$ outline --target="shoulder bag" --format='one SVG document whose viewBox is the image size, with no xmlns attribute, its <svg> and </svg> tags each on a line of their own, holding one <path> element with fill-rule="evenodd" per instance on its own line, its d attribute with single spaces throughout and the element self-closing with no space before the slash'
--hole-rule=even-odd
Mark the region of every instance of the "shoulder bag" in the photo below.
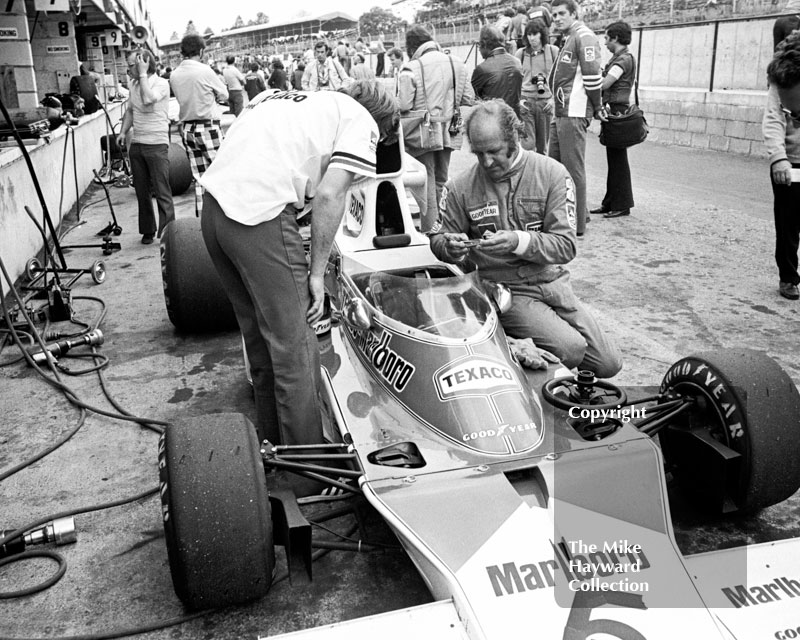
<svg viewBox="0 0 800 640">
<path fill-rule="evenodd" d="M 425 89 L 424 68 L 421 60 L 419 60 L 420 68 L 420 75 L 422 79 L 422 92 L 425 102 L 425 109 L 411 110 L 401 115 L 401 125 L 403 130 L 404 142 L 406 148 L 409 153 L 419 153 L 439 148 L 434 128 L 436 125 L 431 122 L 431 117 L 427 105 L 427 94 Z"/>
<path fill-rule="evenodd" d="M 618 114 L 608 114 L 606 122 L 601 122 L 600 143 L 610 148 L 627 148 L 643 142 L 649 133 L 649 128 L 644 113 L 639 107 L 638 92 L 638 84 L 634 80 L 635 104 L 630 105 L 626 111 Z"/>
</svg>

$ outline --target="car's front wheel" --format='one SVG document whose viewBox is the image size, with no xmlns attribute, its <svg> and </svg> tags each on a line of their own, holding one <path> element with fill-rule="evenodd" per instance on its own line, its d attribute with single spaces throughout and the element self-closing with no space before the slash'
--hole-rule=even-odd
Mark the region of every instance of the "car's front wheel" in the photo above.
<svg viewBox="0 0 800 640">
<path fill-rule="evenodd" d="M 192 418 L 170 425 L 159 441 L 159 471 L 163 519 L 170 567 L 175 592 L 187 608 L 196 610 L 236 604 L 259 598 L 269 590 L 275 565 L 270 505 L 257 437 L 253 426 L 242 414 L 216 414 Z"/>
<path fill-rule="evenodd" d="M 725 349 L 712 352 L 703 352 L 681 359 L 670 367 L 662 382 L 661 391 L 674 393 L 693 400 L 693 407 L 659 433 L 667 466 L 690 495 L 720 511 L 754 511 L 783 501 L 796 492 L 800 485 L 800 394 L 788 374 L 773 360 L 764 353 L 747 349 Z"/>
</svg>

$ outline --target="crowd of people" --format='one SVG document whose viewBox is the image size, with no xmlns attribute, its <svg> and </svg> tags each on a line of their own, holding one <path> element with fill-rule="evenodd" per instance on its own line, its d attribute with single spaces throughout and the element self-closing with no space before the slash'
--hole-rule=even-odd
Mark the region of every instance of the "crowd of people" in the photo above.
<svg viewBox="0 0 800 640">
<path fill-rule="evenodd" d="M 408 27 L 404 49 L 384 51 L 389 63 L 373 71 L 361 50 L 352 55 L 344 42 L 332 46 L 323 39 L 287 70 L 281 60 L 273 60 L 267 73 L 252 61 L 244 75 L 231 57 L 220 75 L 202 60 L 205 44 L 200 35 L 185 36 L 182 45 L 183 61 L 165 82 L 147 51 L 130 57 L 131 101 L 120 137 L 132 132 L 130 150 L 144 242 L 149 243 L 175 215 L 166 192 L 166 103 L 171 89 L 180 106 L 181 134 L 203 202 L 202 230 L 209 252 L 230 296 L 244 336 L 256 390 L 258 435 L 284 443 L 319 442 L 319 413 L 311 380 L 317 380 L 318 356 L 311 326 L 323 313 L 323 275 L 334 236 L 342 217 L 344 194 L 354 179 L 375 176 L 377 146 L 395 142 L 401 131 L 406 151 L 426 167 L 428 192 L 420 202 L 420 229 L 429 235 L 432 251 L 440 260 L 479 270 L 486 283 L 504 283 L 514 294 L 512 308 L 500 317 L 508 336 L 529 339 L 570 367 L 590 370 L 602 377 L 613 377 L 622 367 L 620 352 L 573 293 L 566 265 L 574 258 L 592 212 L 610 219 L 630 215 L 634 200 L 626 149 L 607 148 L 608 171 L 605 196 L 598 207 L 588 211 L 584 162 L 587 129 L 593 117 L 602 121 L 629 108 L 635 88 L 636 61 L 629 50 L 631 27 L 621 20 L 608 25 L 603 36 L 611 58 L 601 67 L 600 39 L 580 20 L 576 0 L 554 0 L 548 4 L 514 7 L 502 21 L 482 27 L 478 46 L 484 60 L 469 77 L 465 65 L 443 49 L 422 25 Z M 764 124 L 775 196 L 776 252 L 782 297 L 798 300 L 798 219 L 800 154 L 800 32 L 794 32 L 780 44 L 768 71 L 770 89 Z M 295 214 L 313 199 L 310 269 L 306 264 Z M 450 154 L 461 147 L 463 135 L 478 162 L 460 175 L 449 175 Z M 224 139 L 212 106 L 226 100 L 237 119 Z M 267 88 L 303 91 L 289 100 L 275 100 Z M 150 194 L 156 195 L 159 214 L 156 226 Z M 387 74 L 395 78 L 394 83 L 375 80 Z"/>
</svg>

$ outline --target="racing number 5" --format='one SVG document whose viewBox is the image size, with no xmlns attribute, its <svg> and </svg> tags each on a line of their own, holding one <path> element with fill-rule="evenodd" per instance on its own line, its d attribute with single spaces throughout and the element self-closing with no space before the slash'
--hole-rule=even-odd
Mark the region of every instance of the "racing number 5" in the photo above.
<svg viewBox="0 0 800 640">
<path fill-rule="evenodd" d="M 592 610 L 605 605 L 614 605 L 629 608 L 646 609 L 641 595 L 625 592 L 604 592 L 578 591 L 575 596 L 563 635 L 562 640 L 586 640 L 594 634 L 603 634 L 623 640 L 647 640 L 644 636 L 638 631 L 626 624 L 615 620 L 603 619 L 589 620 Z"/>
</svg>

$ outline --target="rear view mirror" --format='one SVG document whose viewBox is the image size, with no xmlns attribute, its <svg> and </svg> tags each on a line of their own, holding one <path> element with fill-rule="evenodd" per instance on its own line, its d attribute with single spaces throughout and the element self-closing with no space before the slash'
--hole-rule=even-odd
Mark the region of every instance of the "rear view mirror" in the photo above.
<svg viewBox="0 0 800 640">
<path fill-rule="evenodd" d="M 370 328 L 372 324 L 372 313 L 364 301 L 360 299 L 356 298 L 348 301 L 345 305 L 342 317 L 345 323 L 352 328 L 360 330 L 366 330 Z"/>
</svg>

